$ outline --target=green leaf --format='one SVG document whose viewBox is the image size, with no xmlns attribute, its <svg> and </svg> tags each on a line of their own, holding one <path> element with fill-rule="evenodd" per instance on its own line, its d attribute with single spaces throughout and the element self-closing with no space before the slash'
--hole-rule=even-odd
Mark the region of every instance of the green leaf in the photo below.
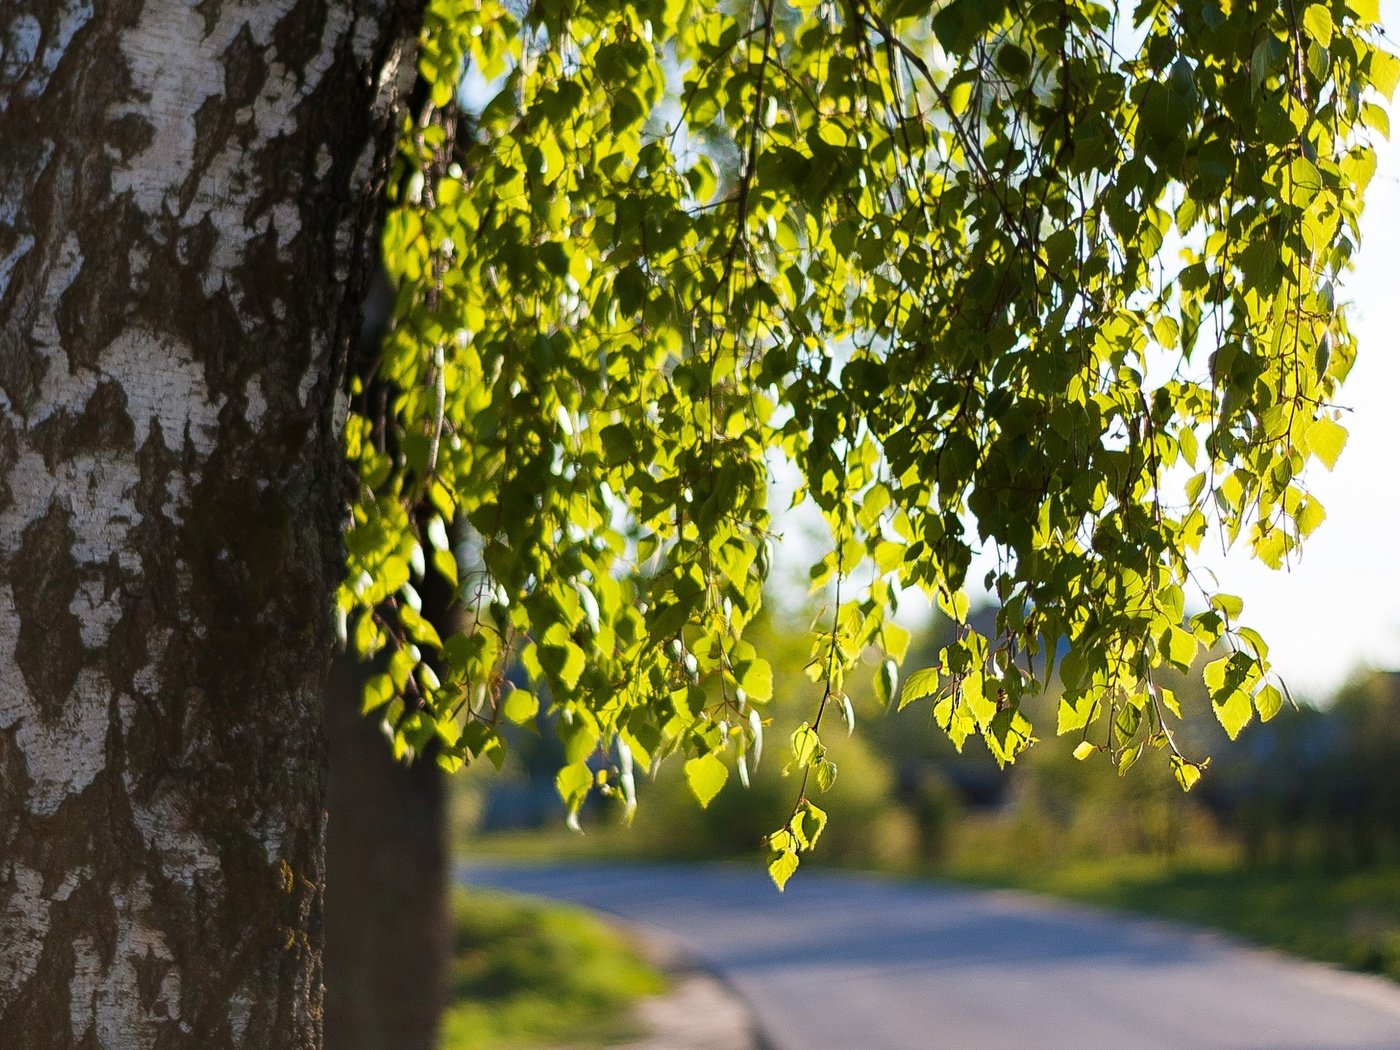
<svg viewBox="0 0 1400 1050">
<path fill-rule="evenodd" d="M 1082 650 L 1078 647 L 1073 647 L 1068 651 L 1060 662 L 1059 675 L 1064 691 L 1077 691 L 1085 684 L 1088 673 Z"/>
<path fill-rule="evenodd" d="M 997 51 L 996 58 L 996 64 L 999 71 L 1014 79 L 1022 79 L 1031 71 L 1031 60 L 1025 50 L 1013 43 L 1008 43 L 1003 44 Z"/>
<path fill-rule="evenodd" d="M 540 142 L 541 171 L 546 185 L 556 182 L 564 170 L 564 157 L 559 145 L 551 136 Z"/>
<path fill-rule="evenodd" d="M 431 553 L 431 563 L 436 572 L 443 577 L 449 586 L 455 588 L 458 583 L 458 568 L 456 559 L 450 550 L 433 549 Z"/>
<path fill-rule="evenodd" d="M 542 667 L 557 679 L 567 689 L 572 689 L 576 686 L 585 667 L 584 655 L 582 649 L 569 640 L 560 645 L 544 645 L 539 647 L 539 659 Z"/>
<path fill-rule="evenodd" d="M 1157 319 L 1153 324 L 1152 329 L 1154 337 L 1163 348 L 1170 350 L 1175 349 L 1179 341 L 1179 326 L 1175 319 L 1169 316 L 1164 316 Z"/>
<path fill-rule="evenodd" d="M 560 769 L 556 776 L 556 784 L 560 797 L 572 808 L 577 808 L 594 784 L 594 775 L 585 762 L 577 762 L 566 765 Z"/>
<path fill-rule="evenodd" d="M 1309 497 L 1300 504 L 1294 516 L 1300 535 L 1306 537 L 1316 530 L 1326 518 L 1326 513 L 1321 503 L 1315 498 Z"/>
<path fill-rule="evenodd" d="M 1005 0 L 953 0 L 933 16 L 932 27 L 940 45 L 952 56 L 965 56 L 978 39 L 1000 21 L 1006 9 Z"/>
<path fill-rule="evenodd" d="M 684 766 L 685 777 L 692 793 L 702 807 L 707 807 L 727 781 L 729 774 L 728 768 L 715 753 L 709 753 L 687 760 Z"/>
<path fill-rule="evenodd" d="M 800 864 L 795 850 L 778 850 L 770 853 L 767 869 L 770 877 L 779 891 L 783 891 L 787 883 Z"/>
<path fill-rule="evenodd" d="M 1098 747 L 1088 741 L 1082 741 L 1073 749 L 1073 757 L 1079 761 L 1084 761 L 1098 751 Z"/>
<path fill-rule="evenodd" d="M 891 658 L 887 658 L 880 663 L 874 678 L 874 691 L 877 702 L 884 708 L 888 708 L 893 698 L 898 693 L 898 666 L 895 660 Z"/>
<path fill-rule="evenodd" d="M 756 702 L 766 702 L 773 698 L 773 676 L 771 666 L 766 660 L 760 658 L 740 666 L 738 676 L 739 686 L 743 688 L 750 699 Z"/>
<path fill-rule="evenodd" d="M 1346 442 L 1348 434 L 1345 428 L 1331 419 L 1322 417 L 1310 424 L 1306 432 L 1307 447 L 1324 465 L 1329 471 L 1333 469 Z"/>
<path fill-rule="evenodd" d="M 916 700 L 933 695 L 938 691 L 940 680 L 940 672 L 938 667 L 930 667 L 915 672 L 909 675 L 899 693 L 899 710 Z"/>
<path fill-rule="evenodd" d="M 1201 777 L 1201 767 L 1196 764 L 1187 761 L 1174 754 L 1171 758 L 1171 766 L 1174 777 L 1183 791 L 1189 791 Z"/>
<path fill-rule="evenodd" d="M 1003 709 L 996 712 L 984 729 L 984 739 L 999 765 L 1004 766 L 1013 762 L 1017 756 L 1034 742 L 1031 724 L 1027 718 L 1017 710 Z"/>
<path fill-rule="evenodd" d="M 1119 754 L 1116 767 L 1119 777 L 1125 775 L 1140 758 L 1144 748 L 1142 743 L 1136 746 L 1126 749 Z"/>
<path fill-rule="evenodd" d="M 365 685 L 362 699 L 361 714 L 365 715 L 369 714 L 388 704 L 397 694 L 389 675 L 381 673 L 370 677 Z"/>
<path fill-rule="evenodd" d="M 1196 657 L 1199 644 L 1194 636 L 1182 628 L 1171 624 L 1163 636 L 1164 647 L 1168 660 L 1182 670 L 1189 670 Z"/>
<path fill-rule="evenodd" d="M 1224 593 L 1218 593 L 1210 597 L 1210 604 L 1212 608 L 1217 610 L 1231 621 L 1237 620 L 1242 613 L 1244 605 L 1242 600 L 1237 596 Z"/>
<path fill-rule="evenodd" d="M 1269 722 L 1282 709 L 1283 697 L 1281 691 L 1273 685 L 1266 684 L 1254 695 L 1254 705 L 1262 722 Z"/>
<path fill-rule="evenodd" d="M 1302 23 L 1305 31 L 1322 49 L 1330 48 L 1333 34 L 1333 22 L 1331 14 L 1327 7 L 1320 4 L 1312 4 L 1305 8 L 1302 19 Z"/>
<path fill-rule="evenodd" d="M 399 607 L 398 614 L 400 623 L 410 636 L 416 641 L 431 645 L 435 648 L 441 648 L 442 643 L 435 627 L 413 608 L 405 604 Z"/>
<path fill-rule="evenodd" d="M 1057 709 L 1057 734 L 1062 735 L 1084 729 L 1099 713 L 1099 704 L 1097 699 L 1087 694 L 1076 697 L 1065 696 L 1060 699 Z"/>
<path fill-rule="evenodd" d="M 794 758 L 794 764 L 797 769 L 806 769 L 824 750 L 816 731 L 806 721 L 791 735 L 791 747 Z"/>
<path fill-rule="evenodd" d="M 1248 691 L 1236 688 L 1212 697 L 1214 709 L 1217 719 L 1231 740 L 1236 739 L 1243 728 L 1251 720 L 1253 709 Z"/>
<path fill-rule="evenodd" d="M 480 721 L 470 720 L 462 726 L 458 744 L 475 757 L 488 757 L 499 771 L 505 755 L 505 748 L 499 735 L 494 728 Z"/>
<path fill-rule="evenodd" d="M 1227 674 L 1230 668 L 1231 656 L 1224 656 L 1212 661 L 1206 665 L 1203 671 L 1203 680 L 1209 690 L 1213 693 L 1223 690 Z"/>
<path fill-rule="evenodd" d="M 827 813 L 810 802 L 804 800 L 800 805 L 792 823 L 792 831 L 801 851 L 813 850 L 828 822 Z"/>
<path fill-rule="evenodd" d="M 436 734 L 449 748 L 455 746 L 461 737 L 462 733 L 460 725 L 450 716 L 433 719 L 433 727 Z"/>
<path fill-rule="evenodd" d="M 1322 188 L 1321 176 L 1314 164 L 1305 157 L 1298 156 L 1290 164 L 1288 170 L 1286 195 L 1289 203 L 1299 206 L 1307 206 Z"/>
<path fill-rule="evenodd" d="M 538 698 L 528 691 L 519 689 L 512 689 L 506 696 L 502 702 L 501 714 L 508 720 L 519 725 L 525 725 L 532 724 L 539 711 L 539 703 Z"/>
<path fill-rule="evenodd" d="M 1174 692 L 1169 688 L 1159 687 L 1157 691 L 1159 699 L 1163 707 L 1177 718 L 1179 719 L 1183 717 L 1182 711 Z"/>
<path fill-rule="evenodd" d="M 1385 51 L 1377 49 L 1370 52 L 1370 76 L 1371 84 L 1381 96 L 1388 100 L 1392 98 L 1398 81 L 1400 81 L 1400 57 Z"/>
</svg>

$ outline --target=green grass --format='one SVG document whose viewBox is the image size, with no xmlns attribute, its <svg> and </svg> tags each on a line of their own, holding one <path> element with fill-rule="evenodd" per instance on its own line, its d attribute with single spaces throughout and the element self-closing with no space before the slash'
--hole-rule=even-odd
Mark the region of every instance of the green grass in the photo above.
<svg viewBox="0 0 1400 1050">
<path fill-rule="evenodd" d="M 665 978 L 644 962 L 622 936 L 583 910 L 501 893 L 464 890 L 456 901 L 456 938 L 452 980 L 453 1003 L 444 1015 L 441 1050 L 498 1050 L 544 1046 L 595 1047 L 615 1044 L 638 1034 L 630 1022 L 630 1008 L 637 999 L 665 990 Z"/>
<path fill-rule="evenodd" d="M 561 825 L 538 829 L 494 832 L 472 836 L 464 852 L 474 859 L 484 859 L 526 862 L 556 862 L 586 860 L 632 860 L 653 855 L 629 828 L 609 825 L 587 828 L 584 834 L 568 830 Z"/>
<path fill-rule="evenodd" d="M 1073 861 L 1038 869 L 978 866 L 972 862 L 950 866 L 940 873 L 949 878 L 984 885 L 1013 887 L 1102 906 L 1190 922 L 1230 932 L 1254 942 L 1310 958 L 1379 973 L 1400 981 L 1400 868 L 1390 867 L 1333 874 L 1315 870 L 1248 871 L 1221 860 L 1167 864 L 1150 858 L 1125 856 L 1098 860 Z"/>
</svg>

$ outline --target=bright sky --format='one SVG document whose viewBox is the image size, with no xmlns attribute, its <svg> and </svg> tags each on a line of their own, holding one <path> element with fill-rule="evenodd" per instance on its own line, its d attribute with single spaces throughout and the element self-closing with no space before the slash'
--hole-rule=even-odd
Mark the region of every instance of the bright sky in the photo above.
<svg viewBox="0 0 1400 1050">
<path fill-rule="evenodd" d="M 1322 700 L 1362 666 L 1400 669 L 1400 354 L 1396 345 L 1400 330 L 1400 148 L 1380 140 L 1377 173 L 1368 190 L 1361 251 L 1356 269 L 1343 288 L 1359 345 L 1358 360 L 1339 398 L 1352 412 L 1342 420 L 1351 435 L 1333 474 L 1310 466 L 1309 485 L 1328 511 L 1327 522 L 1305 542 L 1302 556 L 1290 570 L 1274 572 L 1240 554 L 1214 566 L 1223 588 L 1245 599 L 1244 620 L 1260 631 L 1271 646 L 1271 658 L 1295 694 Z M 1400 30 L 1400 0 L 1382 0 L 1383 23 Z"/>
</svg>

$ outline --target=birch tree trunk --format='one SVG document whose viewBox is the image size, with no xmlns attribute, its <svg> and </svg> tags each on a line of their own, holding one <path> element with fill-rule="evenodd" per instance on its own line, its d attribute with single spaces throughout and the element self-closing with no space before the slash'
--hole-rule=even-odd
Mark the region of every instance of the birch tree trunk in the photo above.
<svg viewBox="0 0 1400 1050">
<path fill-rule="evenodd" d="M 344 352 L 354 334 L 366 252 L 359 242 L 377 231 L 375 184 L 392 140 L 391 106 L 412 66 L 408 14 L 387 0 L 7 0 L 0 15 L 0 972 L 0 1048 L 319 1047 L 321 1040 L 321 941 L 324 756 L 321 717 L 343 488 L 336 405 Z"/>
</svg>

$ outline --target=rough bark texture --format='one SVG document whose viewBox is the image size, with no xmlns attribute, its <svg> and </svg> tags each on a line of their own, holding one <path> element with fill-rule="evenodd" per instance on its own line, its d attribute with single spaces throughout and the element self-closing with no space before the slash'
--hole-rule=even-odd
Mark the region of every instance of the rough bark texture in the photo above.
<svg viewBox="0 0 1400 1050">
<path fill-rule="evenodd" d="M 373 190 L 411 27 L 393 0 L 7 0 L 0 12 L 0 969 L 0 1048 L 315 1047 L 320 1045 L 324 766 L 322 695 L 330 635 L 330 591 L 339 570 L 340 455 L 336 416 L 337 364 L 355 331 L 364 238 L 376 228 Z"/>
<path fill-rule="evenodd" d="M 329 1050 L 434 1050 L 439 1017 L 445 1003 L 452 940 L 448 911 L 448 859 L 444 835 L 445 787 L 440 770 L 431 759 L 408 766 L 396 763 L 377 724 L 361 716 L 358 707 L 366 669 L 348 659 L 338 660 L 332 672 L 327 708 L 330 771 L 328 800 L 326 926 L 326 1045 Z"/>
</svg>

